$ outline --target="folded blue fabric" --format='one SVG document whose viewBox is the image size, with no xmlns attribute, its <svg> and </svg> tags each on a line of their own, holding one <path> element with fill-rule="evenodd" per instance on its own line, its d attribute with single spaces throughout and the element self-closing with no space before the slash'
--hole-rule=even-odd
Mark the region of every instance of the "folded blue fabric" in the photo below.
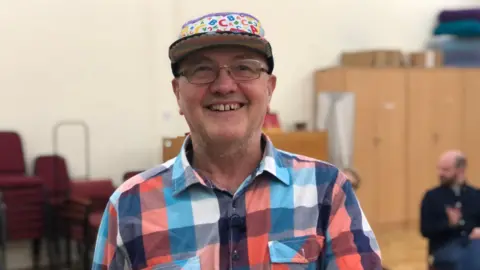
<svg viewBox="0 0 480 270">
<path fill-rule="evenodd" d="M 443 10 L 443 11 L 439 13 L 438 18 L 439 22 L 448 22 L 466 20 L 476 20 L 480 21 L 480 8 L 474 8 L 470 9 L 448 10 Z"/>
<path fill-rule="evenodd" d="M 480 37 L 480 21 L 474 20 L 459 20 L 461 21 L 443 22 L 439 23 L 435 28 L 433 34 L 437 36 L 440 35 L 451 35 L 459 37 Z"/>
<path fill-rule="evenodd" d="M 480 67 L 480 38 L 461 38 L 450 36 L 439 36 L 431 39 L 427 44 L 427 48 L 435 50 L 439 50 L 443 52 L 443 62 L 444 66 L 463 67 Z"/>
</svg>

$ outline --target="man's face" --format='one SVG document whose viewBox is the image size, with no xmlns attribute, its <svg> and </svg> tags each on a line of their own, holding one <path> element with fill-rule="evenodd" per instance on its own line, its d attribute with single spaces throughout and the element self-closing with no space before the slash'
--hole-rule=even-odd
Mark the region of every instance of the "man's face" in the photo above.
<svg viewBox="0 0 480 270">
<path fill-rule="evenodd" d="M 448 186 L 452 186 L 455 182 L 456 184 L 458 172 L 457 174 L 457 169 L 454 165 L 454 162 L 451 162 L 447 160 L 439 162 L 437 170 L 438 170 L 438 174 L 441 185 Z"/>
<path fill-rule="evenodd" d="M 270 100 L 276 84 L 276 77 L 259 70 L 259 78 L 246 81 L 235 80 L 226 68 L 221 68 L 217 77 L 213 82 L 200 84 L 191 82 L 187 79 L 192 79 L 192 74 L 202 74 L 217 69 L 223 66 L 235 67 L 237 75 L 248 67 L 259 67 L 267 69 L 267 65 L 264 57 L 258 53 L 239 47 L 224 47 L 203 50 L 190 55 L 180 64 L 179 71 L 185 72 L 185 76 L 180 76 L 172 81 L 173 89 L 181 112 L 185 117 L 192 133 L 196 133 L 206 140 L 219 142 L 239 140 L 248 138 L 261 129 Z"/>
</svg>

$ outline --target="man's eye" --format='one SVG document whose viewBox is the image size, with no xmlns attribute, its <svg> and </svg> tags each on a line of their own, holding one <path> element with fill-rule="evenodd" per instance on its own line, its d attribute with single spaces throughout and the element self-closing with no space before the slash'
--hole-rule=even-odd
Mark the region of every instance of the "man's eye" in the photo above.
<svg viewBox="0 0 480 270">
<path fill-rule="evenodd" d="M 210 71 L 214 69 L 210 66 L 198 66 L 196 67 L 195 67 L 191 70 L 194 72 Z"/>
</svg>

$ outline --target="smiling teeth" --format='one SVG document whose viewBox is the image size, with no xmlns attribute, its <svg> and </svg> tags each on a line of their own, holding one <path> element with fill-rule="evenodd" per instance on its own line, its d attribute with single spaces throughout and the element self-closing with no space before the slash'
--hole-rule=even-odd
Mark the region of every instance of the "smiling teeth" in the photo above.
<svg viewBox="0 0 480 270">
<path fill-rule="evenodd" d="M 240 108 L 241 107 L 240 104 L 236 103 L 237 104 L 219 104 L 213 105 L 209 107 L 211 110 L 218 111 L 225 111 L 236 110 Z"/>
</svg>

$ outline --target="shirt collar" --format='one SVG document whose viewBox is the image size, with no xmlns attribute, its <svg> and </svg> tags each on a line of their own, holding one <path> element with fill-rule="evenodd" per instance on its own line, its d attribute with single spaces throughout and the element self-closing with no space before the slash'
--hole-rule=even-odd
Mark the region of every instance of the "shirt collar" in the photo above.
<svg viewBox="0 0 480 270">
<path fill-rule="evenodd" d="M 188 156 L 189 151 L 193 151 L 190 135 L 187 135 L 184 141 L 180 152 L 175 159 L 172 169 L 173 194 L 178 194 L 194 184 L 200 184 L 205 186 L 209 186 L 205 181 L 194 169 L 191 165 Z M 270 174 L 275 179 L 282 182 L 287 185 L 290 185 L 291 181 L 289 171 L 285 165 L 284 157 L 280 156 L 280 152 L 273 145 L 270 139 L 264 134 L 262 134 L 262 140 L 265 146 L 264 150 L 264 154 L 254 175 L 258 176 L 266 172 Z"/>
</svg>

